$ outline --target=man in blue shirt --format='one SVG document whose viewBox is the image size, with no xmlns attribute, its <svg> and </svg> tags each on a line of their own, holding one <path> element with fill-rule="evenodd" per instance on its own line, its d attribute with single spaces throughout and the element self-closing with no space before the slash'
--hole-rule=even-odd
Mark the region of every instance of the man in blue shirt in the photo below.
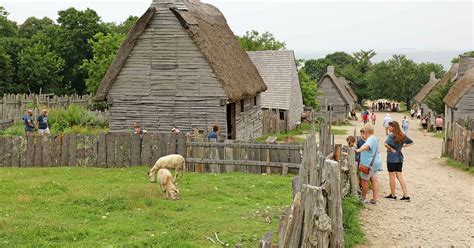
<svg viewBox="0 0 474 248">
<path fill-rule="evenodd" d="M 216 140 L 218 139 L 219 127 L 216 125 L 214 125 L 212 130 L 208 135 L 208 140 L 210 141 L 212 139 L 216 139 Z"/>
<path fill-rule="evenodd" d="M 45 134 L 50 135 L 50 132 L 47 119 L 47 111 L 48 110 L 44 109 L 42 110 L 42 114 L 38 116 L 37 120 L 38 122 L 38 127 L 40 135 L 44 135 Z"/>
<path fill-rule="evenodd" d="M 30 134 L 33 133 L 34 129 L 33 118 L 33 112 L 30 108 L 22 119 L 24 123 L 25 127 L 25 132 L 26 134 Z"/>
</svg>

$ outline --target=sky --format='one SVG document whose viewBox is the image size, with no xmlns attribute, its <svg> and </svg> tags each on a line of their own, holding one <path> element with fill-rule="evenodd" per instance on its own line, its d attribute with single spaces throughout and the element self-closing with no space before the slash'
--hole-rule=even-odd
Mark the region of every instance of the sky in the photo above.
<svg viewBox="0 0 474 248">
<path fill-rule="evenodd" d="M 336 1 L 319 1 L 301 0 L 297 1 L 269 0 L 202 0 L 216 6 L 222 11 L 235 34 L 240 35 L 249 30 L 270 31 L 278 40 L 285 41 L 288 49 L 294 50 L 297 58 L 317 58 L 334 51 L 354 52 L 363 49 L 375 49 L 378 54 L 375 61 L 385 59 L 395 53 L 404 54 L 418 62 L 428 61 L 435 62 L 448 66 L 451 58 L 462 52 L 474 49 L 474 1 L 409 1 L 405 0 L 393 1 L 362 1 L 348 0 L 344 2 Z M 121 22 L 131 15 L 140 16 L 150 4 L 152 0 L 97 0 L 93 1 L 73 0 L 29 0 L 0 0 L 0 6 L 4 6 L 10 14 L 9 18 L 20 23 L 30 16 L 41 17 L 46 16 L 56 20 L 58 11 L 71 7 L 79 9 L 92 8 L 107 22 Z"/>
</svg>

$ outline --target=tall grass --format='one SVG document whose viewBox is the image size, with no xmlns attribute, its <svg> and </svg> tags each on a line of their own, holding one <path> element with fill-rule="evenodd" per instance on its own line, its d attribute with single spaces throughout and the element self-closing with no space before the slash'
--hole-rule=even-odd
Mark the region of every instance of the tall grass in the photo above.
<svg viewBox="0 0 474 248">
<path fill-rule="evenodd" d="M 342 203 L 343 211 L 343 217 L 344 237 L 345 247 L 353 247 L 358 244 L 361 244 L 365 242 L 365 237 L 360 225 L 359 218 L 359 211 L 365 207 L 363 205 L 356 196 L 348 196 L 343 199 L 343 205 Z"/>
</svg>

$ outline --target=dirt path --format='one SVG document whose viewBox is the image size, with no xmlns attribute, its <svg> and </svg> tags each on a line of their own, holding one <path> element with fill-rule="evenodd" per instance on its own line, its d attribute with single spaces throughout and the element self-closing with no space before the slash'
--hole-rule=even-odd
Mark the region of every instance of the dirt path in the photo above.
<svg viewBox="0 0 474 248">
<path fill-rule="evenodd" d="M 403 171 L 412 201 L 406 202 L 387 200 L 382 197 L 389 194 L 389 186 L 388 173 L 386 169 L 386 153 L 382 146 L 385 139 L 385 133 L 382 125 L 383 113 L 378 113 L 378 120 L 376 127 L 376 135 L 381 145 L 380 149 L 384 163 L 383 167 L 384 171 L 379 176 L 381 188 L 381 199 L 379 204 L 375 206 L 369 205 L 361 213 L 361 222 L 368 241 L 366 246 L 370 247 L 417 246 L 448 246 L 465 247 L 474 246 L 474 177 L 466 172 L 453 168 L 440 165 L 444 161 L 440 157 L 442 140 L 434 137 L 430 134 L 423 135 L 416 120 L 410 121 L 409 137 L 413 139 L 416 144 L 404 150 L 405 160 Z M 403 114 L 391 114 L 393 119 L 399 121 L 403 118 Z M 343 143 L 346 138 L 341 136 L 335 140 L 339 143 Z M 399 198 L 402 194 L 398 182 L 396 191 Z M 354 131 L 354 127 L 346 127 L 351 135 Z M 363 125 L 359 122 L 355 123 L 358 130 Z"/>
</svg>

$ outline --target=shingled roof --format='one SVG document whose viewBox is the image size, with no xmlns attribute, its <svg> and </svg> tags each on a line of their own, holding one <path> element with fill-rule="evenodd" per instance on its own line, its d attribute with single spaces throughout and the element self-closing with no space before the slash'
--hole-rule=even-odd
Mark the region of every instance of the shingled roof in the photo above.
<svg viewBox="0 0 474 248">
<path fill-rule="evenodd" d="M 268 88 L 268 90 L 262 93 L 262 108 L 275 108 L 288 110 L 290 107 L 291 97 L 291 87 L 300 87 L 297 70 L 295 62 L 294 52 L 291 50 L 280 50 L 278 51 L 253 51 L 247 52 L 250 58 L 257 68 L 264 81 Z"/>
<path fill-rule="evenodd" d="M 256 95 L 261 92 L 266 90 L 266 85 L 248 56 L 237 41 L 224 16 L 217 8 L 209 4 L 202 3 L 198 0 L 173 0 L 175 7 L 170 8 L 208 62 L 224 90 L 230 101 L 236 101 L 248 98 Z M 96 95 L 96 100 L 104 100 L 118 75 L 122 67 L 133 49 L 134 45 L 138 38 L 145 29 L 148 23 L 152 18 L 157 10 L 152 5 L 130 30 L 126 38 L 119 49 L 115 58 L 103 79 Z"/>
<path fill-rule="evenodd" d="M 459 101 L 474 85 L 474 68 L 471 68 L 467 71 L 466 71 L 462 77 L 456 81 L 447 94 L 443 100 L 446 105 L 452 108 L 454 108 Z"/>
<path fill-rule="evenodd" d="M 429 81 L 424 85 L 416 95 L 414 98 L 415 101 L 419 103 L 423 102 L 424 100 L 433 89 L 440 80 L 441 79 L 436 79 L 434 72 L 431 72 Z"/>
</svg>

